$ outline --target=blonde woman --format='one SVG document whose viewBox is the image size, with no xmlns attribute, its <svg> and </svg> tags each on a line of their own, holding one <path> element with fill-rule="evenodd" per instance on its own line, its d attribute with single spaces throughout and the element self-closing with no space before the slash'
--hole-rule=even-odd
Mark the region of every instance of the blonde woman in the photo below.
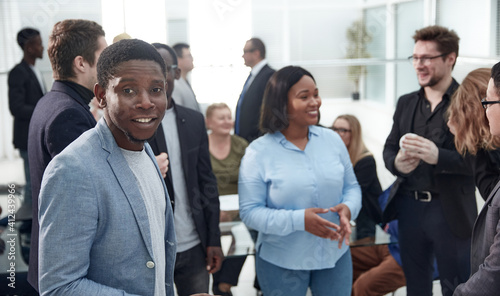
<svg viewBox="0 0 500 296">
<path fill-rule="evenodd" d="M 211 132 L 208 137 L 210 157 L 213 172 L 216 177 L 219 195 L 238 194 L 238 179 L 240 162 L 249 143 L 244 139 L 236 135 L 231 134 L 234 124 L 229 107 L 224 103 L 216 103 L 209 106 L 206 111 L 206 126 Z M 237 285 L 240 272 L 245 261 L 246 257 L 237 257 L 233 258 L 226 258 L 223 262 L 220 271 L 213 274 L 213 291 L 215 295 L 227 296 L 231 296 L 231 287 Z M 232 221 L 235 217 L 229 212 L 221 212 L 220 217 L 221 221 Z"/>
<path fill-rule="evenodd" d="M 490 133 L 488 120 L 486 116 L 485 110 L 481 104 L 481 99 L 485 97 L 488 84 L 490 78 L 491 70 L 487 68 L 480 68 L 470 72 L 464 79 L 452 98 L 448 111 L 448 126 L 451 132 L 455 137 L 455 144 L 457 151 L 465 157 L 465 163 L 471 167 L 474 174 L 476 184 L 483 199 L 486 200 L 489 194 L 497 182 L 500 173 L 498 169 L 500 156 L 497 148 L 500 147 L 500 139 Z"/>
<path fill-rule="evenodd" d="M 352 115 L 345 114 L 337 117 L 334 122 L 331 128 L 338 133 L 346 146 L 354 169 L 355 174 L 362 191 L 362 208 L 356 221 L 357 225 L 356 230 L 356 238 L 361 239 L 375 236 L 375 224 L 374 220 L 379 220 L 381 215 L 378 203 L 378 198 L 382 192 L 382 190 L 377 176 L 375 159 L 370 151 L 366 147 L 362 139 L 361 125 L 356 117 Z"/>
<path fill-rule="evenodd" d="M 331 128 L 339 134 L 347 148 L 354 167 L 354 171 L 362 191 L 362 208 L 356 222 L 356 229 L 357 239 L 368 241 L 375 236 L 375 221 L 381 221 L 381 211 L 378 205 L 378 198 L 382 191 L 377 175 L 375 159 L 366 147 L 362 139 L 361 125 L 355 116 L 346 114 L 338 116 L 335 120 Z M 371 295 L 383 295 L 392 292 L 405 285 L 406 281 L 402 267 L 395 258 L 399 258 L 399 248 L 396 243 L 392 245 L 379 245 L 358 247 L 351 250 L 353 269 L 353 279 L 352 296 Z M 396 224 L 392 223 L 390 233 L 396 236 L 397 228 Z"/>
</svg>

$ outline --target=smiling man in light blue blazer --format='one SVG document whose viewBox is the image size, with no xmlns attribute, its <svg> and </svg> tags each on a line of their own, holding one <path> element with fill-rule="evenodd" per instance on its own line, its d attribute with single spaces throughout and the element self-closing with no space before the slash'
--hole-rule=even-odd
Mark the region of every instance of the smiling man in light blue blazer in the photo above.
<svg viewBox="0 0 500 296">
<path fill-rule="evenodd" d="M 98 79 L 94 92 L 100 107 L 104 109 L 104 118 L 92 129 L 83 134 L 51 161 L 44 174 L 39 201 L 40 240 L 39 285 L 41 295 L 170 295 L 174 295 L 173 280 L 176 246 L 172 209 L 164 182 L 150 147 L 145 141 L 154 135 L 166 109 L 165 80 L 166 69 L 162 58 L 152 46 L 142 41 L 134 39 L 121 41 L 105 49 L 102 53 L 97 65 Z"/>
</svg>

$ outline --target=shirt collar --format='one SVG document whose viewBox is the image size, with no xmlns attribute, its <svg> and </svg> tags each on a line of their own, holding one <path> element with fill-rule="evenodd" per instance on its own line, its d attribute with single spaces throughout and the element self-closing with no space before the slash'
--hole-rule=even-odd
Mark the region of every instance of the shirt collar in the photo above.
<svg viewBox="0 0 500 296">
<path fill-rule="evenodd" d="M 452 82 L 445 93 L 444 94 L 442 98 L 446 100 L 449 100 L 459 86 L 458 82 L 453 78 L 452 77 Z M 425 98 L 425 92 L 423 87 L 421 87 L 419 91 L 419 95 L 421 98 Z"/>
<path fill-rule="evenodd" d="M 268 60 L 264 59 L 259 62 L 252 68 L 251 73 L 252 76 L 256 76 L 260 71 L 267 63 L 267 61 Z"/>
<path fill-rule="evenodd" d="M 86 104 L 88 105 L 93 98 L 94 96 L 94 92 L 85 87 L 79 84 L 69 80 L 57 80 L 60 82 L 70 87 L 78 93 L 85 103 Z"/>
<path fill-rule="evenodd" d="M 298 149 L 298 148 L 286 139 L 286 137 L 279 131 L 278 131 L 270 135 L 276 140 L 276 141 L 285 147 L 290 147 Z M 309 126 L 308 136 L 309 142 L 313 137 L 314 136 L 318 136 L 318 128 L 319 127 L 311 125 L 313 126 Z"/>
</svg>

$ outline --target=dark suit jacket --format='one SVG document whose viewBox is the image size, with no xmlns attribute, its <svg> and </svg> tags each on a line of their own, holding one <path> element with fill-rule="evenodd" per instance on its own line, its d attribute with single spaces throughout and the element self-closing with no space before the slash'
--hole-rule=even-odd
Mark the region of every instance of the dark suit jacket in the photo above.
<svg viewBox="0 0 500 296">
<path fill-rule="evenodd" d="M 212 171 L 208 147 L 208 138 L 203 115 L 199 112 L 174 104 L 173 108 L 176 114 L 177 128 L 181 152 L 181 158 L 187 189 L 189 202 L 191 207 L 194 222 L 204 250 L 209 246 L 221 246 L 220 240 L 219 215 L 220 210 L 216 178 Z M 155 137 L 149 141 L 155 155 L 159 155 L 162 151 L 168 153 L 162 123 L 158 129 Z M 175 213 L 175 198 L 173 188 L 171 171 L 169 167 L 165 180 Z"/>
<path fill-rule="evenodd" d="M 13 143 L 15 147 L 21 150 L 27 150 L 27 146 L 29 125 L 33 112 L 37 103 L 44 94 L 37 78 L 35 74 L 26 61 L 23 60 L 18 64 L 9 72 L 8 79 L 9 107 L 10 111 L 14 118 Z"/>
<path fill-rule="evenodd" d="M 500 181 L 495 187 L 485 203 L 475 223 L 472 237 L 471 260 L 471 276 L 467 282 L 460 285 L 454 291 L 454 296 L 489 296 L 498 295 L 500 291 L 500 195 Z"/>
<path fill-rule="evenodd" d="M 269 79 L 275 71 L 266 64 L 259 72 L 246 92 L 240 107 L 240 111 L 238 119 L 239 121 L 239 132 L 237 135 L 245 139 L 250 143 L 262 134 L 259 129 L 260 111 L 266 85 Z"/>
<path fill-rule="evenodd" d="M 449 131 L 443 118 L 443 127 L 446 131 L 444 138 L 436 140 L 432 138 L 439 150 L 439 155 L 438 162 L 434 167 L 434 179 L 444 211 L 445 218 L 454 234 L 461 238 L 467 238 L 471 236 L 473 224 L 477 215 L 477 208 L 475 196 L 475 185 L 471 170 L 466 165 L 461 155 L 456 151 L 454 143 L 454 137 Z M 386 141 L 384 148 L 383 155 L 386 167 L 391 173 L 397 176 L 397 179 L 393 186 L 385 209 L 383 214 L 385 222 L 387 222 L 397 217 L 397 209 L 394 202 L 396 198 L 403 198 L 397 195 L 399 187 L 405 180 L 405 176 L 396 170 L 394 163 L 395 158 L 399 150 L 399 139 L 405 134 L 413 131 L 413 124 L 418 98 L 418 91 L 403 96 L 399 99 L 393 119 L 394 121 L 392 129 Z"/>
<path fill-rule="evenodd" d="M 50 92 L 41 98 L 35 109 L 31 120 L 29 132 L 28 151 L 32 189 L 32 209 L 33 217 L 28 280 L 33 287 L 38 290 L 38 247 L 39 237 L 38 212 L 38 198 L 43 174 L 49 162 L 66 147 L 84 132 L 92 128 L 96 125 L 96 121 L 90 111 L 89 107 L 75 90 L 61 82 L 55 81 Z"/>
<path fill-rule="evenodd" d="M 383 193 L 377 174 L 375 158 L 371 155 L 367 155 L 359 160 L 354 166 L 354 172 L 361 188 L 362 196 L 362 208 L 356 220 L 356 231 L 357 239 L 359 239 L 371 236 L 375 236 L 375 224 L 381 221 L 381 210 L 378 201 L 379 196 Z"/>
</svg>

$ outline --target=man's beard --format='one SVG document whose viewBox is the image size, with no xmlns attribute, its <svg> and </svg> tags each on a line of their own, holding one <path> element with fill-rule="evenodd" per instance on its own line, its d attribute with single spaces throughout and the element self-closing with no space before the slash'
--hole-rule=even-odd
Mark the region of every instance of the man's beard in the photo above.
<svg viewBox="0 0 500 296">
<path fill-rule="evenodd" d="M 128 131 L 124 132 L 125 135 L 130 142 L 135 143 L 139 143 L 137 144 L 143 143 L 152 139 L 156 136 L 157 131 L 156 129 L 153 135 L 153 136 L 147 139 L 138 139 L 131 135 Z"/>
</svg>

